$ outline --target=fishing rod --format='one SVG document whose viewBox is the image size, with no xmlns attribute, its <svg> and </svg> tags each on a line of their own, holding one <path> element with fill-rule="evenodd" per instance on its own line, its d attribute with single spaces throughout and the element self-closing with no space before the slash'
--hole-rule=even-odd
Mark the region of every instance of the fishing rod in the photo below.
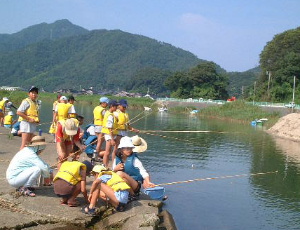
<svg viewBox="0 0 300 230">
<path fill-rule="evenodd" d="M 62 163 L 70 157 L 71 157 L 83 151 L 79 150 L 81 149 L 77 150 L 76 152 L 72 153 L 71 153 L 66 157 L 62 159 L 53 165 L 50 166 L 50 168 L 54 168 L 55 167 L 59 164 Z M 95 140 L 87 145 L 85 146 L 87 147 L 91 145 L 96 143 L 98 140 L 97 138 L 96 140 Z M 103 136 L 102 138 L 104 138 Z"/>
<path fill-rule="evenodd" d="M 217 131 L 201 130 L 146 130 L 143 132 L 154 133 L 229 133 L 231 132 Z"/>
<path fill-rule="evenodd" d="M 254 173 L 246 174 L 235 175 L 221 176 L 215 177 L 201 178 L 189 180 L 173 182 L 157 184 L 156 183 L 155 187 L 159 186 L 170 185 L 178 184 L 187 183 L 198 181 L 202 181 L 218 179 L 224 179 L 240 177 L 254 176 L 258 176 L 262 175 L 278 173 L 278 169 L 277 171 L 267 172 Z"/>
</svg>

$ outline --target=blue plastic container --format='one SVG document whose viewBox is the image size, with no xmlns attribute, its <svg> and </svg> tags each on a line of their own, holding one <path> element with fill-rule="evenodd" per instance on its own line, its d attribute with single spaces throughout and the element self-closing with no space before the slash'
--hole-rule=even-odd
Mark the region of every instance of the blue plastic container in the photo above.
<svg viewBox="0 0 300 230">
<path fill-rule="evenodd" d="M 165 195 L 165 189 L 166 188 L 162 187 L 157 186 L 159 187 L 149 188 L 145 189 L 144 192 L 145 194 L 150 196 L 152 198 L 150 199 L 157 200 L 163 200 L 163 199 Z"/>
</svg>

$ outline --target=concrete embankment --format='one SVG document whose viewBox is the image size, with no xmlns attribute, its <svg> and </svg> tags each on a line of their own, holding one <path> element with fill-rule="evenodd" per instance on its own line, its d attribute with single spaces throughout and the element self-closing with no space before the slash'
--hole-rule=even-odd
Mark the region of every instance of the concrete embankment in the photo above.
<svg viewBox="0 0 300 230">
<path fill-rule="evenodd" d="M 60 204 L 60 199 L 54 194 L 52 186 L 41 186 L 35 189 L 36 197 L 30 197 L 20 196 L 7 182 L 5 178 L 6 170 L 14 154 L 18 152 L 21 142 L 21 138 L 17 137 L 9 138 L 7 129 L 0 128 L 0 174 L 0 229 L 31 229 L 37 230 L 41 229 L 45 230 L 56 229 L 62 230 L 67 229 L 71 230 L 92 228 L 97 229 L 134 230 L 137 229 L 143 230 L 158 229 L 172 230 L 176 228 L 173 218 L 166 210 L 162 211 L 163 202 L 151 200 L 145 195 L 141 195 L 140 199 L 129 203 L 125 212 L 119 213 L 114 212 L 113 208 L 109 207 L 102 201 L 98 202 L 97 207 L 99 207 L 98 216 L 94 217 L 89 216 L 81 212 L 81 208 L 86 205 L 81 194 L 77 199 L 79 207 L 69 207 Z M 52 141 L 52 136 L 46 134 L 45 136 L 48 143 L 46 150 L 40 155 L 44 160 L 51 165 L 55 165 L 57 155 L 55 145 Z M 92 183 L 93 178 L 89 177 L 87 180 L 88 191 Z M 88 159 L 83 153 L 81 159 L 82 160 Z"/>
</svg>

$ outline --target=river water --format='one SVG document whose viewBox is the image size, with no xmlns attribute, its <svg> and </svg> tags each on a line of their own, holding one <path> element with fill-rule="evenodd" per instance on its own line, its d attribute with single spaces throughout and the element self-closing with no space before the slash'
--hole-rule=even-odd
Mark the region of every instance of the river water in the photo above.
<svg viewBox="0 0 300 230">
<path fill-rule="evenodd" d="M 298 143 L 279 139 L 274 139 L 261 129 L 245 125 L 195 117 L 184 114 L 170 114 L 166 112 L 152 112 L 134 123 L 133 126 L 141 130 L 171 130 L 180 131 L 185 130 L 212 131 L 205 133 L 197 133 L 193 132 L 187 133 L 178 132 L 172 133 L 154 133 L 157 135 L 140 134 L 148 142 L 148 150 L 139 156 L 144 165 L 151 175 L 152 182 L 157 184 L 162 183 L 214 177 L 278 171 L 277 173 L 253 176 L 248 175 L 244 176 L 176 184 L 164 186 L 169 197 L 164 206 L 174 217 L 178 230 L 238 230 L 242 229 L 249 230 L 254 230 L 300 229 L 300 147 Z M 86 124 L 92 121 L 92 113 L 93 107 L 89 105 L 76 105 L 77 112 L 85 117 Z M 51 121 L 51 105 L 46 103 L 42 105 L 41 117 L 43 122 Z M 130 117 L 134 117 L 142 111 L 129 111 Z M 48 131 L 49 124 L 42 126 L 43 131 Z"/>
</svg>

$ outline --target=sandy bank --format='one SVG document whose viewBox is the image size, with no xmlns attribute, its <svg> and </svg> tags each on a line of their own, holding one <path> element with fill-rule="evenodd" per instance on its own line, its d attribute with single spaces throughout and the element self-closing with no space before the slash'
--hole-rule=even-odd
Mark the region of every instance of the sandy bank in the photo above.
<svg viewBox="0 0 300 230">
<path fill-rule="evenodd" d="M 295 141 L 300 142 L 300 114 L 298 113 L 291 113 L 289 114 L 284 116 L 280 118 L 276 124 L 270 128 L 267 132 L 278 137 L 287 139 Z"/>
</svg>

